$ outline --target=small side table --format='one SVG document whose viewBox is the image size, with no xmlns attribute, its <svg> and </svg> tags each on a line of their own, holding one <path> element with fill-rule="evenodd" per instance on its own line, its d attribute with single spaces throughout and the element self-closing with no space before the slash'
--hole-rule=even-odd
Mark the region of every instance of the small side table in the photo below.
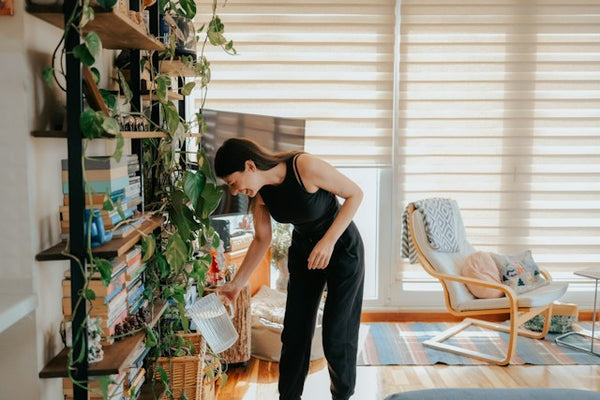
<svg viewBox="0 0 600 400">
<path fill-rule="evenodd" d="M 600 278 L 600 269 L 596 268 L 576 272 L 573 274 L 596 280 L 595 281 L 594 302 L 593 307 L 591 335 L 586 332 L 570 332 L 559 336 L 555 339 L 557 344 L 563 345 L 580 350 L 599 356 L 600 356 L 600 353 L 594 350 L 595 339 L 596 311 L 596 306 L 598 294 L 598 289 Z M 569 343 L 562 339 L 571 335 L 579 335 L 590 339 L 590 346 L 589 348 L 578 345 L 577 344 Z"/>
</svg>

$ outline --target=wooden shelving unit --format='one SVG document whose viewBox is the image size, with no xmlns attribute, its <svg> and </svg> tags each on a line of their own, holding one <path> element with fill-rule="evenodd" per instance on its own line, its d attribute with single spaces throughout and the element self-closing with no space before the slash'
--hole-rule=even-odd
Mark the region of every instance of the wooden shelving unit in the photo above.
<svg viewBox="0 0 600 400">
<path fill-rule="evenodd" d="M 159 41 L 154 37 L 148 34 L 144 25 L 137 24 L 116 8 L 111 11 L 107 11 L 100 8 L 94 8 L 95 16 L 94 20 L 89 22 L 84 29 L 84 33 L 91 31 L 95 32 L 100 36 L 103 48 L 112 49 L 126 49 L 130 48 L 152 50 L 164 50 L 164 44 Z M 45 6 L 32 4 L 27 7 L 27 11 L 31 14 L 53 25 L 62 29 L 64 25 L 64 15 L 61 6 L 55 5 L 51 5 Z"/>
<path fill-rule="evenodd" d="M 97 363 L 89 364 L 88 376 L 95 376 L 117 374 L 128 367 L 127 363 L 132 352 L 145 338 L 145 332 L 140 332 L 132 336 L 124 339 L 111 345 L 103 346 L 104 354 L 103 360 Z M 42 370 L 39 374 L 39 378 L 46 378 L 67 377 L 68 355 L 69 349 L 65 348 L 52 359 Z M 154 312 L 150 326 L 153 327 L 157 322 L 160 317 L 166 310 L 168 303 L 161 301 L 156 301 L 153 306 Z"/>
<path fill-rule="evenodd" d="M 114 239 L 97 247 L 92 248 L 92 254 L 97 257 L 106 258 L 112 258 L 122 256 L 132 247 L 137 243 L 143 234 L 148 234 L 161 225 L 163 221 L 163 217 L 151 216 L 148 220 L 144 221 L 137 231 L 124 238 Z M 51 247 L 37 254 L 36 261 L 68 260 L 70 258 L 62 253 L 67 250 L 67 242 L 65 241 Z"/>
</svg>

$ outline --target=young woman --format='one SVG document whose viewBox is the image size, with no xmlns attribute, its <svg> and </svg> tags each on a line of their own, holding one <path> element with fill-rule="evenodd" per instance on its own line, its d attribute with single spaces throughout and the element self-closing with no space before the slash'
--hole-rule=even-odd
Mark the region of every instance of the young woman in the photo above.
<svg viewBox="0 0 600 400">
<path fill-rule="evenodd" d="M 277 154 L 271 153 L 249 140 L 236 138 L 227 140 L 217 152 L 215 159 L 215 173 L 226 182 L 232 194 L 244 193 L 253 199 L 254 239 L 234 279 L 218 291 L 230 301 L 234 300 L 264 255 L 271 242 L 271 216 L 279 222 L 293 224 L 294 228 L 288 259 L 289 278 L 279 371 L 279 387 L 280 399 L 300 399 L 309 366 L 311 344 L 319 305 L 325 285 L 327 290 L 323 319 L 323 346 L 329 369 L 333 399 L 348 399 L 354 393 L 358 335 L 363 293 L 364 269 L 364 251 L 361 237 L 352 220 L 363 197 L 362 189 L 329 164 L 309 154 L 296 152 Z M 336 196 L 345 199 L 343 205 L 338 204 Z"/>
</svg>

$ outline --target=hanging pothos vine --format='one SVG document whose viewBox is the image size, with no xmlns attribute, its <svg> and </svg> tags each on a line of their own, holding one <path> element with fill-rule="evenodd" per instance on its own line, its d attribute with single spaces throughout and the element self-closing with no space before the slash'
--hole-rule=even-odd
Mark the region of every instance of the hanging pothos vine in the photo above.
<svg viewBox="0 0 600 400">
<path fill-rule="evenodd" d="M 190 285 L 194 283 L 202 290 L 205 273 L 211 261 L 210 253 L 194 252 L 195 248 L 219 247 L 219 239 L 209 221 L 209 217 L 218 205 L 222 194 L 200 145 L 196 154 L 197 168 L 190 170 L 188 162 L 179 162 L 188 159 L 184 144 L 193 128 L 203 133 L 205 125 L 201 111 L 195 114 L 195 121 L 189 122 L 181 118 L 174 103 L 167 98 L 172 76 L 158 73 L 148 60 L 152 59 L 151 51 L 142 61 L 142 69 L 148 69 L 152 77 L 151 104 L 158 104 L 161 122 L 151 121 L 149 109 L 145 112 L 134 111 L 129 114 L 146 119 L 153 130 L 164 132 L 164 137 L 144 140 L 142 162 L 147 172 L 144 195 L 153 200 L 146 204 L 146 215 L 150 213 L 165 218 L 159 236 L 142 234 L 142 262 L 146 263 L 144 295 L 152 305 L 157 298 L 169 303 L 167 323 L 158 323 L 154 329 L 147 325 L 125 335 L 131 335 L 144 330 L 146 334 L 146 346 L 152 348 L 152 359 L 184 355 L 190 344 L 177 335 L 178 330 L 188 331 L 189 325 L 185 312 L 185 295 Z M 97 83 L 101 75 L 94 65 L 102 50 L 101 38 L 94 31 L 83 33 L 83 27 L 95 18 L 95 11 L 88 0 L 84 0 L 69 17 L 61 39 L 52 55 L 52 66 L 44 68 L 43 77 L 48 86 L 55 83 L 65 91 L 59 76 L 66 77 L 61 61 L 65 55 L 63 44 L 69 30 L 76 29 L 83 41 L 73 49 L 72 55 L 90 69 Z M 80 129 L 85 140 L 81 163 L 86 193 L 91 198 L 91 191 L 86 179 L 84 166 L 87 142 L 99 138 L 113 137 L 117 142 L 112 157 L 119 161 L 122 156 L 124 142 L 116 116 L 120 115 L 117 95 L 105 90 L 100 91 L 109 113 L 85 107 L 79 118 Z M 221 47 L 228 53 L 235 53 L 233 42 L 225 40 L 223 24 L 216 13 L 218 1 L 213 0 L 210 22 L 198 30 L 205 35 L 197 60 L 187 56 L 180 57 L 180 61 L 196 74 L 196 81 L 187 83 L 179 90 L 184 95 L 189 95 L 193 90 L 200 91 L 203 106 L 206 99 L 207 86 L 210 81 L 210 63 L 203 54 L 207 43 Z M 85 283 L 76 300 L 76 308 L 84 301 L 88 302 L 87 314 L 81 327 L 71 327 L 75 332 L 74 345 L 84 339 L 82 334 L 87 326 L 96 295 L 88 283 L 98 271 L 105 286 L 109 286 L 113 267 L 111 261 L 93 255 L 91 248 L 92 213 L 89 214 L 86 234 L 88 269 L 67 250 L 63 253 L 77 262 L 85 277 Z M 158 0 L 161 13 L 181 15 L 190 19 L 196 15 L 195 0 Z M 72 365 L 81 362 L 88 354 L 73 354 L 71 349 L 68 358 L 68 371 L 73 384 L 95 391 L 83 382 L 77 382 L 72 375 Z M 132 99 L 132 93 L 123 74 L 118 71 L 118 82 L 126 104 Z M 119 201 L 115 202 L 106 195 L 103 210 L 117 210 L 124 222 L 132 222 L 126 219 Z M 163 59 L 173 59 L 175 52 L 175 38 L 171 37 L 166 48 L 159 56 Z M 161 367 L 155 367 L 168 396 L 173 397 L 166 373 Z M 108 375 L 100 378 L 100 393 L 108 399 L 108 388 L 113 382 Z M 97 5 L 103 10 L 112 10 L 118 0 L 97 0 Z M 227 377 L 223 373 L 221 385 Z"/>
</svg>

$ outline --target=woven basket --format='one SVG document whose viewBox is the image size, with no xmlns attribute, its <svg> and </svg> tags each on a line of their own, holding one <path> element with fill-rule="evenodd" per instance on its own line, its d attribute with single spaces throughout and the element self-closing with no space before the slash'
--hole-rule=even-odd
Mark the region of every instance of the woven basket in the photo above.
<svg viewBox="0 0 600 400">
<path fill-rule="evenodd" d="M 174 399 L 180 399 L 184 390 L 189 400 L 202 400 L 202 389 L 204 362 L 204 358 L 206 350 L 206 344 L 203 338 L 198 334 L 179 334 L 184 338 L 193 342 L 195 354 L 189 356 L 175 357 L 159 357 L 157 362 L 165 371 L 169 381 L 169 385 Z M 155 372 L 155 379 L 160 380 L 160 375 L 158 371 Z M 169 399 L 164 394 L 160 399 Z"/>
</svg>

